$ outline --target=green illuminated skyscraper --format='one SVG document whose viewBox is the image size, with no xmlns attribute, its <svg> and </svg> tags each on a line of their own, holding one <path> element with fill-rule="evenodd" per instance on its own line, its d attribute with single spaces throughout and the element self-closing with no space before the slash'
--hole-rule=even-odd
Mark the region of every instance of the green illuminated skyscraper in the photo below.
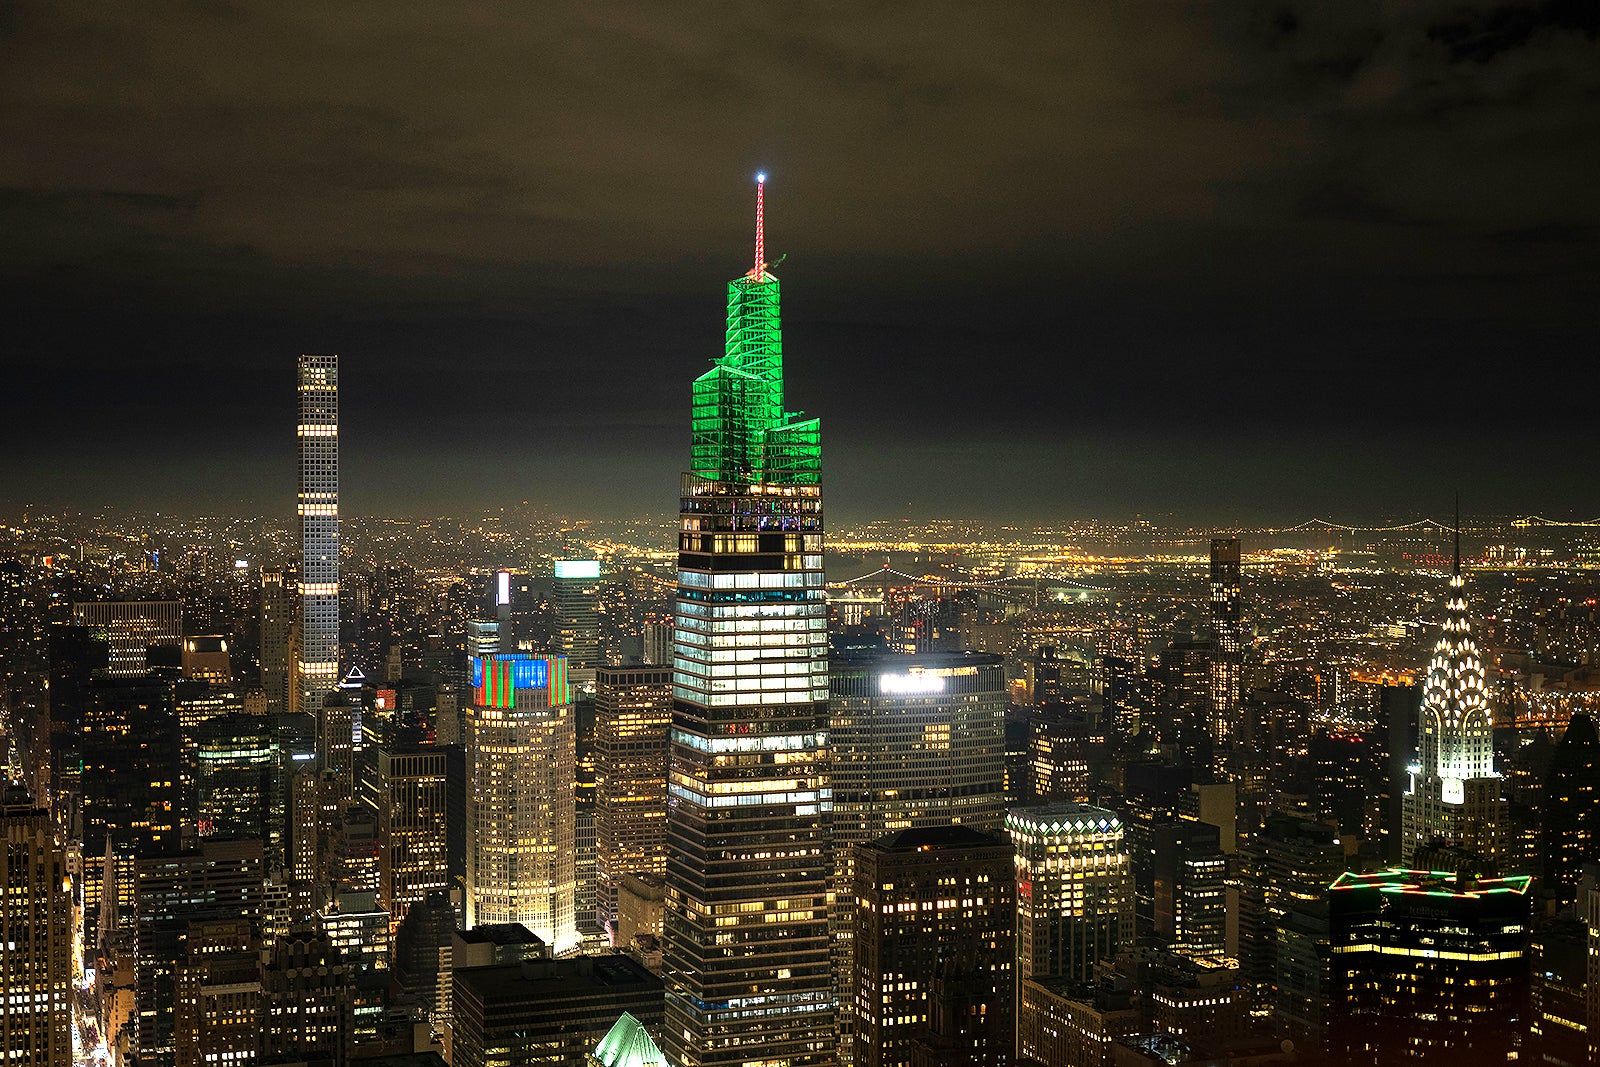
<svg viewBox="0 0 1600 1067">
<path fill-rule="evenodd" d="M 827 618 L 824 597 L 819 427 L 784 408 L 778 281 L 766 268 L 762 232 L 762 188 L 759 184 L 754 269 L 729 284 L 726 351 L 693 385 L 692 471 L 683 475 L 669 764 L 664 975 L 667 993 L 664 1051 L 680 1067 L 738 1066 L 807 1067 L 834 1062 L 834 1020 L 827 905 L 832 859 L 829 839 Z"/>
</svg>

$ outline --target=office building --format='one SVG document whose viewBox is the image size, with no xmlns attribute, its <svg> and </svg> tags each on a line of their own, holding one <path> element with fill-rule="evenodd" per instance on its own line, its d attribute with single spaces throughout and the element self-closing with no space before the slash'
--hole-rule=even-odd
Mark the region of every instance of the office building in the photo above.
<svg viewBox="0 0 1600 1067">
<path fill-rule="evenodd" d="M 352 965 L 335 949 L 326 933 L 320 929 L 298 929 L 276 940 L 260 964 L 261 1064 L 304 1063 L 343 1067 L 347 1063 L 353 1026 L 355 986 Z"/>
<path fill-rule="evenodd" d="M 72 613 L 74 625 L 81 626 L 106 643 L 108 650 L 107 668 L 113 677 L 137 677 L 145 674 L 148 668 L 147 651 L 154 646 L 179 651 L 182 639 L 182 606 L 180 601 L 155 601 L 113 602 L 73 602 Z"/>
<path fill-rule="evenodd" d="M 72 1021 L 73 940 L 71 926 L 74 914 L 65 851 L 56 841 L 49 811 L 35 807 L 23 788 L 7 785 L 0 800 L 0 838 L 4 847 L 4 862 L 0 864 L 0 987 L 0 1047 L 6 1067 L 62 1067 L 73 1062 Z"/>
<path fill-rule="evenodd" d="M 267 841 L 269 835 L 271 783 L 277 760 L 276 733 L 272 720 L 265 717 L 234 713 L 208 719 L 194 728 L 196 779 L 196 824 L 199 837 L 246 838 Z"/>
<path fill-rule="evenodd" d="M 225 687 L 231 686 L 232 680 L 231 658 L 228 649 L 227 638 L 221 635 L 199 635 L 182 638 L 180 661 L 183 677 L 189 680 L 203 682 L 214 686 Z"/>
<path fill-rule="evenodd" d="M 262 918 L 264 872 L 261 842 L 207 840 L 196 848 L 136 861 L 137 992 L 136 1045 L 140 1067 L 172 1067 L 176 1062 L 177 1030 L 175 1012 L 180 971 L 188 955 L 187 942 L 192 924 L 215 920 L 240 921 L 257 928 Z"/>
<path fill-rule="evenodd" d="M 666 860 L 666 842 L 668 733 L 671 721 L 672 675 L 671 667 L 603 666 L 596 669 L 595 776 L 596 890 L 598 918 L 616 933 L 618 887 L 624 875 L 664 875 Z"/>
<path fill-rule="evenodd" d="M 1112 1067 L 1114 1043 L 1119 1039 L 1145 1032 L 1145 1016 L 1136 1003 L 1133 982 L 1121 975 L 1109 975 L 1092 985 L 1061 978 L 1030 979 L 1020 984 L 1019 1001 L 1021 1016 L 1029 1021 L 1029 1033 L 1019 1033 L 1019 1042 L 1033 1050 L 1037 1062 L 1055 1067 Z"/>
<path fill-rule="evenodd" d="M 1252 994 L 1252 1011 L 1259 1016 L 1270 1015 L 1274 1010 L 1273 988 L 1276 978 L 1280 923 L 1291 909 L 1322 900 L 1328 888 L 1345 870 L 1346 858 L 1337 827 L 1284 813 L 1269 815 L 1262 830 L 1240 850 L 1238 876 L 1240 904 L 1239 952 L 1242 975 Z"/>
<path fill-rule="evenodd" d="M 1212 538 L 1210 549 L 1210 617 L 1212 633 L 1212 651 L 1209 676 L 1209 731 L 1213 742 L 1220 752 L 1234 741 L 1239 731 L 1238 717 L 1241 699 L 1243 650 L 1245 641 L 1242 613 L 1241 548 L 1237 537 Z"/>
<path fill-rule="evenodd" d="M 829 1064 L 834 1060 L 834 995 L 830 964 L 827 903 L 832 867 L 829 835 L 827 610 L 824 588 L 819 422 L 801 419 L 785 405 L 777 281 L 763 260 L 759 187 L 755 268 L 729 284 L 725 354 L 693 386 L 692 470 L 683 477 L 674 642 L 674 700 L 669 796 L 664 972 L 667 976 L 666 1053 L 680 1067 L 746 1063 L 759 1048 L 759 1058 L 796 1067 Z"/>
<path fill-rule="evenodd" d="M 1588 928 L 1581 919 L 1565 916 L 1543 922 L 1532 936 L 1530 947 L 1530 972 L 1529 1033 L 1521 1059 L 1545 1067 L 1577 1067 L 1589 1063 L 1588 974 Z"/>
<path fill-rule="evenodd" d="M 830 920 L 839 1003 L 854 1004 L 852 946 L 855 846 L 901 830 L 958 824 L 989 833 L 1001 831 L 1005 815 L 1004 672 L 1002 656 L 974 652 L 889 655 L 869 653 L 834 655 L 829 672 L 834 898 Z M 848 1038 L 852 1015 L 840 1013 L 841 1055 L 849 1054 L 855 1044 Z"/>
<path fill-rule="evenodd" d="M 600 624 L 598 606 L 601 579 L 599 560 L 565 559 L 554 561 L 551 599 L 554 618 L 555 646 L 568 660 L 570 666 L 583 669 L 595 668 L 600 662 Z"/>
<path fill-rule="evenodd" d="M 575 907 L 575 721 L 565 659 L 503 653 L 473 661 L 473 697 L 467 712 L 467 756 L 470 781 L 467 803 L 467 925 L 519 923 L 536 933 L 558 956 L 578 947 Z"/>
<path fill-rule="evenodd" d="M 152 856 L 177 845 L 182 808 L 179 723 L 173 679 L 145 676 L 96 678 L 87 687 L 82 726 L 78 740 L 83 800 L 83 899 L 86 944 L 96 944 L 103 911 L 116 911 L 132 917 L 132 861 L 135 856 Z M 113 886 L 114 899 L 106 901 L 103 890 Z M 119 861 L 127 877 L 115 878 Z"/>
<path fill-rule="evenodd" d="M 1331 946 L 1328 905 L 1325 897 L 1319 900 L 1295 903 L 1276 922 L 1272 955 L 1273 979 L 1269 989 L 1246 990 L 1252 994 L 1252 1012 L 1258 1015 L 1268 1012 L 1268 1030 L 1277 1037 L 1294 1042 L 1294 1048 L 1315 1054 L 1327 1051 L 1328 1031 Z"/>
<path fill-rule="evenodd" d="M 452 1062 L 455 1067 L 562 1067 L 585 1062 L 586 1055 L 604 1038 L 624 1011 L 649 1030 L 661 1028 L 663 990 L 660 980 L 625 955 L 560 959 L 534 959 L 503 966 L 456 968 L 453 975 L 453 1031 Z"/>
<path fill-rule="evenodd" d="M 1586 864 L 1600 862 L 1600 741 L 1592 717 L 1582 712 L 1574 712 L 1554 753 L 1546 779 L 1542 804 L 1543 888 L 1564 900 L 1575 900 Z"/>
<path fill-rule="evenodd" d="M 245 1065 L 255 1062 L 260 1042 L 260 999 L 259 948 L 253 923 L 246 919 L 205 919 L 190 924 L 185 938 L 175 980 L 174 1031 L 176 1067 L 204 1067 L 208 1065 Z"/>
<path fill-rule="evenodd" d="M 1482 658 L 1471 630 L 1460 567 L 1458 527 L 1454 571 L 1450 580 L 1442 633 L 1434 647 L 1425 682 L 1419 718 L 1419 758 L 1403 803 L 1403 862 L 1411 864 L 1414 850 L 1437 839 L 1497 862 L 1505 858 L 1508 817 L 1503 780 L 1494 767 L 1493 729 Z"/>
<path fill-rule="evenodd" d="M 1015 982 L 1050 977 L 1084 984 L 1095 978 L 1097 965 L 1131 943 L 1134 932 L 1134 882 L 1121 819 L 1109 810 L 1071 802 L 1058 802 L 1047 805 L 1012 809 L 1005 822 L 1013 845 L 1017 917 Z M 1019 1000 L 1017 1020 L 1018 1056 L 1038 1058 L 1039 1053 L 1025 1039 L 1040 1032 L 1038 1023 Z"/>
<path fill-rule="evenodd" d="M 446 808 L 447 766 L 445 750 L 433 745 L 408 745 L 398 739 L 384 743 L 375 753 L 379 788 L 377 819 L 379 876 L 378 883 L 379 902 L 397 927 L 403 921 L 409 908 L 448 884 Z"/>
<path fill-rule="evenodd" d="M 390 963 L 391 930 L 389 913 L 379 906 L 375 893 L 368 891 L 342 891 L 317 916 L 318 922 L 341 957 L 357 976 L 374 971 L 387 971 Z"/>
<path fill-rule="evenodd" d="M 285 714 L 292 710 L 298 694 L 297 658 L 293 653 L 293 632 L 298 625 L 297 574 L 295 568 L 263 567 L 260 573 L 261 588 L 260 609 L 260 656 L 261 682 L 266 698 L 268 715 Z"/>
<path fill-rule="evenodd" d="M 1014 847 L 1017 884 L 1017 977 L 1058 976 L 1082 982 L 1095 978 L 1094 963 L 1109 958 L 1132 941 L 1134 903 L 1132 874 L 1120 816 L 1106 809 L 1070 802 L 1058 802 L 1049 805 L 1012 809 L 1005 822 Z"/>
<path fill-rule="evenodd" d="M 301 557 L 300 561 L 298 651 L 299 705 L 289 710 L 313 710 L 321 706 L 323 694 L 339 684 L 338 358 L 334 355 L 301 355 L 298 362 L 298 404 L 299 474 L 297 507 L 300 523 Z"/>
<path fill-rule="evenodd" d="M 1219 962 L 1227 956 L 1227 860 L 1221 849 L 1219 828 L 1211 824 L 1190 820 L 1182 820 L 1157 827 L 1154 851 L 1154 931 L 1176 955 Z"/>
<path fill-rule="evenodd" d="M 1003 838 L 964 826 L 948 825 L 903 830 L 855 846 L 851 926 L 856 971 L 848 1010 L 852 1017 L 853 1062 L 859 1067 L 910 1067 L 916 1040 L 958 1055 L 961 1064 L 1008 1064 L 1013 1056 L 1015 988 L 1013 979 L 1015 907 L 1015 883 L 1011 845 Z M 934 1035 L 934 1007 L 941 1000 L 947 1000 L 940 1019 L 956 1023 L 950 1032 Z"/>
<path fill-rule="evenodd" d="M 1330 961 L 1329 1050 L 1337 1062 L 1379 1066 L 1415 1062 L 1499 1063 L 1510 1061 L 1525 1025 L 1528 997 L 1529 877 L 1476 878 L 1469 874 L 1392 869 L 1368 874 L 1344 873 L 1329 891 Z"/>
</svg>

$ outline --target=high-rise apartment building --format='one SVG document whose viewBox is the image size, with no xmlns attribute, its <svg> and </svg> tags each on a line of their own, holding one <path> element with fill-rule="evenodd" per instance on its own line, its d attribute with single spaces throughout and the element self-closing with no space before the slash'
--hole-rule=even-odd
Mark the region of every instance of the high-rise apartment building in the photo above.
<svg viewBox="0 0 1600 1067">
<path fill-rule="evenodd" d="M 1484 666 L 1468 617 L 1460 565 L 1458 527 L 1454 571 L 1450 580 L 1442 633 L 1434 647 L 1425 682 L 1419 720 L 1419 760 L 1403 802 L 1403 861 L 1410 862 L 1415 850 L 1437 839 L 1495 861 L 1504 859 L 1509 820 L 1502 776 L 1494 768 L 1493 731 Z"/>
<path fill-rule="evenodd" d="M 333 945 L 327 933 L 320 929 L 301 929 L 277 939 L 260 963 L 261 1062 L 266 1063 L 327 1063 L 339 1067 L 346 1063 L 351 1041 L 354 995 L 354 968 Z"/>
<path fill-rule="evenodd" d="M 298 410 L 299 468 L 298 511 L 301 535 L 299 645 L 298 664 L 300 706 L 290 710 L 313 710 L 321 706 L 322 695 L 339 683 L 339 594 L 338 439 L 338 357 L 334 355 L 301 355 L 298 362 Z"/>
<path fill-rule="evenodd" d="M 600 656 L 600 624 L 598 606 L 601 579 L 599 561 L 591 559 L 564 559 L 555 561 L 553 566 L 552 599 L 557 649 L 568 658 L 569 665 L 580 668 L 592 668 L 598 665 Z"/>
<path fill-rule="evenodd" d="M 666 774 L 672 699 L 671 667 L 631 666 L 617 667 L 601 666 L 596 670 L 596 797 L 595 804 L 597 909 L 600 922 L 615 929 L 618 888 L 623 874 L 663 875 L 665 870 L 667 799 Z"/>
<path fill-rule="evenodd" d="M 683 477 L 674 645 L 674 703 L 669 781 L 668 849 L 663 957 L 667 991 L 665 1052 L 680 1067 L 766 1062 L 798 1067 L 834 1061 L 834 996 L 830 965 L 827 901 L 832 864 L 829 836 L 827 611 L 824 594 L 820 437 L 818 420 L 803 420 L 785 406 L 778 281 L 764 262 L 759 185 L 754 269 L 729 284 L 725 354 L 693 384 L 692 470 Z"/>
<path fill-rule="evenodd" d="M 1213 639 L 1210 669 L 1210 695 L 1209 730 L 1214 744 L 1220 747 L 1230 744 L 1238 731 L 1238 715 L 1241 698 L 1244 637 L 1242 614 L 1241 550 L 1238 537 L 1212 538 L 1210 550 L 1210 615 Z"/>
<path fill-rule="evenodd" d="M 851 890 L 855 977 L 849 985 L 856 992 L 846 1009 L 852 1016 L 853 1063 L 860 1067 L 911 1067 L 915 1042 L 944 1046 L 966 1065 L 1011 1063 L 1014 1040 L 1014 963 L 1015 883 L 1011 845 L 1003 837 L 949 824 L 905 830 L 856 845 Z M 939 1000 L 949 1001 L 938 1017 L 959 1022 L 950 1033 L 930 1034 Z"/>
<path fill-rule="evenodd" d="M 563 657 L 540 658 L 525 654 L 499 654 L 473 661 L 473 696 L 466 713 L 468 781 L 467 812 L 467 925 L 520 923 L 539 936 L 556 955 L 568 954 L 578 946 L 575 909 L 575 729 L 571 690 Z"/>
<path fill-rule="evenodd" d="M 1369 874 L 1346 873 L 1329 889 L 1330 981 L 1329 1049 L 1337 1063 L 1377 1067 L 1422 1062 L 1499 1063 L 1513 1060 L 1528 1002 L 1529 876 L 1478 879 L 1470 875 L 1393 869 Z"/>
<path fill-rule="evenodd" d="M 35 808 L 30 797 L 18 787 L 7 787 L 0 803 L 0 934 L 0 1060 L 11 1067 L 65 1067 L 73 1062 L 72 1021 L 72 894 L 64 849 L 56 841 L 49 811 Z"/>
<path fill-rule="evenodd" d="M 72 609 L 74 624 L 84 627 L 108 644 L 108 670 L 113 677 L 138 677 L 147 671 L 147 650 L 152 647 L 179 649 L 182 641 L 182 604 L 178 601 L 145 601 L 123 602 L 74 602 Z"/>
<path fill-rule="evenodd" d="M 1015 851 L 1017 925 L 1016 946 L 1016 982 L 1047 976 L 1087 982 L 1095 977 L 1095 963 L 1108 959 L 1132 943 L 1134 926 L 1134 882 L 1120 817 L 1110 810 L 1071 802 L 1058 802 L 1047 805 L 1013 809 L 1005 820 Z M 1018 1016 L 1018 1034 L 1024 1036 L 1037 1030 L 1026 1016 Z M 1036 1057 L 1038 1051 L 1024 1043 L 1017 1055 Z"/>
</svg>

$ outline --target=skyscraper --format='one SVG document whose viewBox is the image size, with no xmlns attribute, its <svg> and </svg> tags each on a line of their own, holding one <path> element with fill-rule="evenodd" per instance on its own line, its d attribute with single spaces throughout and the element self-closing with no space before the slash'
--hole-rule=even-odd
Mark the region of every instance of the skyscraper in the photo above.
<svg viewBox="0 0 1600 1067">
<path fill-rule="evenodd" d="M 729 284 L 725 353 L 693 386 L 692 470 L 683 477 L 674 645 L 674 699 L 670 771 L 664 962 L 667 992 L 665 1051 L 681 1067 L 760 1061 L 797 1067 L 833 1061 L 834 1014 L 826 898 L 832 869 L 827 819 L 831 802 L 826 769 L 828 678 L 819 425 L 785 408 L 777 278 L 767 270 L 762 237 L 762 184 L 758 185 L 755 265 Z"/>
<path fill-rule="evenodd" d="M 1335 1062 L 1378 1066 L 1419 1062 L 1504 1063 L 1513 1058 L 1528 1000 L 1529 878 L 1477 879 L 1470 875 L 1394 869 L 1367 874 L 1345 873 L 1329 890 L 1331 954 L 1329 1039 Z"/>
<path fill-rule="evenodd" d="M 570 665 L 581 668 L 592 668 L 598 665 L 600 653 L 600 632 L 598 608 L 600 585 L 600 565 L 597 559 L 563 559 L 554 561 L 552 592 L 557 649 L 567 657 Z"/>
<path fill-rule="evenodd" d="M 832 932 L 840 1004 L 853 1003 L 852 927 L 855 847 L 899 830 L 960 824 L 989 834 L 1002 831 L 1005 814 L 1004 765 L 1005 682 L 1002 656 L 985 653 L 964 652 L 905 655 L 865 653 L 836 656 L 830 662 L 830 777 L 834 800 L 832 831 L 835 875 Z M 848 1036 L 853 1015 L 840 1011 L 841 1061 L 860 1045 Z"/>
<path fill-rule="evenodd" d="M 1015 849 L 1017 892 L 1016 982 L 1049 975 L 1086 983 L 1094 978 L 1094 964 L 1132 944 L 1134 923 L 1134 883 L 1121 818 L 1109 810 L 1072 802 L 1060 802 L 1043 806 L 1013 809 L 1005 821 Z M 1025 1036 L 1033 1031 L 1029 1018 L 1018 1017 L 1018 1033 Z M 1025 1041 L 1017 1051 L 1019 1056 L 1038 1055 Z"/>
<path fill-rule="evenodd" d="M 1450 580 L 1443 631 L 1435 645 L 1424 687 L 1419 722 L 1419 762 L 1403 802 L 1403 858 L 1408 863 L 1416 849 L 1438 839 L 1496 861 L 1503 857 L 1508 818 L 1502 779 L 1493 766 L 1493 732 L 1483 663 L 1468 618 L 1461 571 L 1458 518 L 1454 570 Z"/>
<path fill-rule="evenodd" d="M 474 694 L 466 715 L 468 776 L 467 817 L 467 925 L 520 923 L 539 936 L 559 956 L 578 947 L 575 910 L 575 730 L 572 697 L 564 657 L 538 658 L 525 654 L 500 654 L 473 661 Z"/>
<path fill-rule="evenodd" d="M 1542 830 L 1544 887 L 1565 900 L 1576 898 L 1585 864 L 1600 861 L 1600 741 L 1592 717 L 1580 711 L 1573 714 L 1552 759 L 1544 790 Z"/>
<path fill-rule="evenodd" d="M 292 693 L 299 688 L 294 672 L 297 665 L 292 657 L 292 631 L 295 626 L 293 588 L 296 580 L 292 573 L 286 574 L 283 568 L 265 568 L 261 569 L 260 640 L 260 661 L 262 685 L 266 695 L 268 714 L 281 714 L 289 712 L 293 701 Z"/>
<path fill-rule="evenodd" d="M 71 1016 L 72 978 L 71 896 L 65 851 L 55 842 L 49 811 L 35 808 L 25 791 L 11 786 L 0 800 L 0 840 L 4 862 L 0 864 L 0 988 L 0 1059 L 10 1067 L 58 1067 L 72 1062 Z"/>
<path fill-rule="evenodd" d="M 339 683 L 338 359 L 337 355 L 301 355 L 298 364 L 299 514 L 301 533 L 299 662 L 300 704 L 295 710 L 314 711 L 321 706 L 321 695 Z"/>
<path fill-rule="evenodd" d="M 1213 645 L 1210 669 L 1210 732 L 1213 743 L 1221 747 L 1234 740 L 1241 694 L 1243 645 L 1241 559 L 1240 545 L 1237 537 L 1212 538 L 1210 552 L 1210 613 L 1213 636 Z"/>
<path fill-rule="evenodd" d="M 1010 1063 L 1014 1045 L 1014 958 L 1015 888 L 1012 848 L 1003 837 L 949 824 L 904 830 L 855 846 L 854 879 L 850 895 L 856 978 L 848 985 L 857 991 L 848 1009 L 855 1017 L 853 1062 L 861 1067 L 906 1067 L 914 1062 L 912 1042 L 928 1038 L 935 1004 L 946 999 L 944 1017 L 958 1021 L 954 1032 L 937 1035 L 963 1065 Z"/>
<path fill-rule="evenodd" d="M 664 874 L 666 859 L 666 768 L 672 697 L 672 673 L 669 667 L 629 666 L 599 668 L 596 673 L 596 870 L 599 921 L 615 926 L 618 886 L 623 874 Z"/>
</svg>

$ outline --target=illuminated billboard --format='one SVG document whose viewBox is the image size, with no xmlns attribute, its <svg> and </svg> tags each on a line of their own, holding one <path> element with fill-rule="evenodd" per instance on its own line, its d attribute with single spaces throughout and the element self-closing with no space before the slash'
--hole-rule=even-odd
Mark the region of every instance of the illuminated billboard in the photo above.
<svg viewBox="0 0 1600 1067">
<path fill-rule="evenodd" d="M 509 605 L 511 601 L 510 579 L 511 575 L 509 571 L 500 571 L 497 575 L 497 593 L 496 604 L 501 605 Z"/>
<path fill-rule="evenodd" d="M 554 564 L 554 576 L 559 579 L 594 579 L 600 576 L 600 564 L 598 560 L 556 560 Z"/>
</svg>

